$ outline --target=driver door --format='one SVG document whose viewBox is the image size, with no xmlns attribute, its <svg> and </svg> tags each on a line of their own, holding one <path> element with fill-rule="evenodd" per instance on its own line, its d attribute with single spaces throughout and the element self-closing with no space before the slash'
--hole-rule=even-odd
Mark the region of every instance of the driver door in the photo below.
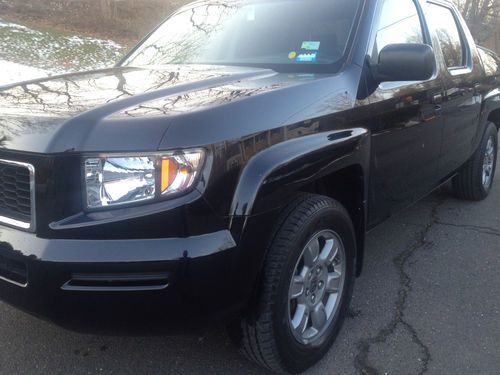
<svg viewBox="0 0 500 375">
<path fill-rule="evenodd" d="M 372 226 L 382 221 L 396 211 L 404 208 L 426 195 L 440 182 L 439 163 L 442 140 L 443 120 L 441 116 L 442 85 L 436 74 L 433 78 L 424 82 L 393 82 L 380 84 L 367 99 L 369 103 L 368 113 L 374 114 L 370 119 L 372 135 L 371 172 L 369 197 L 370 209 L 369 224 Z M 388 44 L 405 43 L 431 44 L 420 18 L 418 4 L 411 0 L 385 0 L 380 2 L 378 25 L 376 29 L 374 45 L 370 59 L 374 62 L 378 61 L 378 52 Z"/>
</svg>

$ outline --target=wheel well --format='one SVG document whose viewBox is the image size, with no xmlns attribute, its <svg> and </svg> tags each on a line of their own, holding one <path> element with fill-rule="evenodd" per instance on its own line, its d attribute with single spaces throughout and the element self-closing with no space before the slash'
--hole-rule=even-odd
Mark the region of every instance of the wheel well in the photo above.
<svg viewBox="0 0 500 375">
<path fill-rule="evenodd" d="M 349 213 L 355 229 L 357 242 L 357 275 L 361 274 L 364 253 L 365 231 L 365 213 L 364 204 L 365 186 L 364 175 L 361 166 L 357 165 L 353 165 L 317 180 L 301 189 L 302 191 L 327 196 L 340 202 L 346 209 Z"/>
<path fill-rule="evenodd" d="M 489 122 L 493 122 L 496 126 L 498 131 L 499 130 L 500 132 L 500 108 L 493 111 L 489 114 L 488 119 Z"/>
</svg>

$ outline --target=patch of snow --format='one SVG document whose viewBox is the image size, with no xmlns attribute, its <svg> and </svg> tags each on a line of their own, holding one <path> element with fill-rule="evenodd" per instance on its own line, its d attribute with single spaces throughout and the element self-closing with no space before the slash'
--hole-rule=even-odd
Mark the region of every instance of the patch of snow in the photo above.
<svg viewBox="0 0 500 375">
<path fill-rule="evenodd" d="M 98 69 L 113 66 L 126 51 L 124 47 L 111 40 L 68 34 L 47 30 L 37 30 L 0 19 L 0 60 L 17 62 L 26 66 L 35 67 L 44 71 L 48 70 L 54 73 L 62 73 Z M 0 81 L 4 81 L 1 76 Z"/>
<path fill-rule="evenodd" d="M 104 46 L 112 48 L 119 50 L 123 48 L 123 46 L 111 40 L 106 40 L 89 37 L 84 37 L 74 35 L 76 36 L 67 37 L 68 42 L 72 43 L 76 45 L 91 44 L 95 44 Z"/>
<path fill-rule="evenodd" d="M 25 81 L 48 76 L 48 72 L 40 69 L 31 67 L 24 65 L 3 60 L 0 60 L 0 86 L 1 86 L 17 82 Z"/>
<path fill-rule="evenodd" d="M 0 27 L 6 27 L 21 30 L 30 30 L 25 26 L 9 22 L 4 21 L 0 19 Z"/>
</svg>

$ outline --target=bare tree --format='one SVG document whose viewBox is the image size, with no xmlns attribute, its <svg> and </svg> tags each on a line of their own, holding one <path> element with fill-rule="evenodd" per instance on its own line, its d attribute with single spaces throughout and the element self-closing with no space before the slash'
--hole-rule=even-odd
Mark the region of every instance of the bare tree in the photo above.
<svg viewBox="0 0 500 375">
<path fill-rule="evenodd" d="M 470 28 L 473 35 L 479 43 L 483 43 L 492 37 L 499 29 L 500 15 L 500 0 L 454 0 L 456 4 L 462 13 Z"/>
</svg>

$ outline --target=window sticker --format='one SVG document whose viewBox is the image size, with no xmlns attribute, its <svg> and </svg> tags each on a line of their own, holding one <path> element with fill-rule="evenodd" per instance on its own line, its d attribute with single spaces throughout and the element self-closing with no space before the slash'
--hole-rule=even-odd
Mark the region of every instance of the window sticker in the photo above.
<svg viewBox="0 0 500 375">
<path fill-rule="evenodd" d="M 291 51 L 288 55 L 288 58 L 291 60 L 295 59 L 297 57 L 297 53 L 295 51 Z"/>
<path fill-rule="evenodd" d="M 313 51 L 318 51 L 320 48 L 320 43 L 322 42 L 316 41 L 304 41 L 301 48 L 304 50 Z"/>
<path fill-rule="evenodd" d="M 309 53 L 301 54 L 296 57 L 296 61 L 299 62 L 315 62 L 317 59 L 317 52 L 312 52 L 314 53 Z"/>
</svg>

